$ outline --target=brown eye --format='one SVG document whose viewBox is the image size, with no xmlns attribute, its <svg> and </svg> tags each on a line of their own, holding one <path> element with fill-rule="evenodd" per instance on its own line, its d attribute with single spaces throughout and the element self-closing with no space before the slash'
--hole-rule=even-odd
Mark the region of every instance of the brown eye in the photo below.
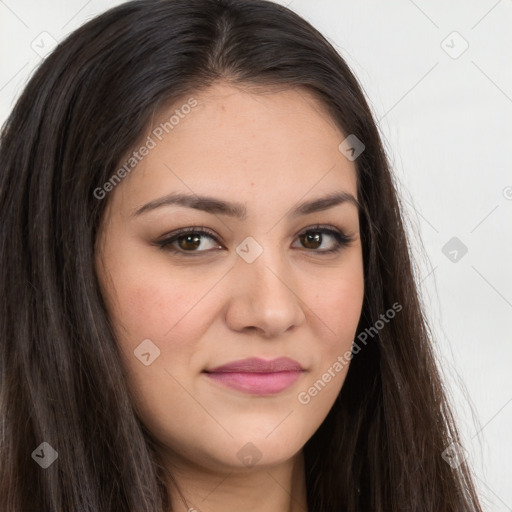
<svg viewBox="0 0 512 512">
<path fill-rule="evenodd" d="M 210 252 L 212 249 L 221 248 L 221 247 L 214 235 L 203 228 L 191 229 L 193 228 L 186 228 L 175 233 L 171 236 L 163 240 L 155 243 L 162 249 L 163 249 L 182 254 L 188 253 L 190 254 Z M 208 247 L 208 241 L 210 241 L 210 247 Z"/>
<path fill-rule="evenodd" d="M 303 248 L 320 254 L 338 252 L 343 247 L 349 244 L 353 239 L 342 232 L 334 229 L 321 227 L 320 226 L 305 231 L 299 235 L 299 240 Z M 324 244 L 328 246 L 322 248 Z"/>
<path fill-rule="evenodd" d="M 304 246 L 309 249 L 316 249 L 321 245 L 322 241 L 322 235 L 319 233 L 313 233 L 311 232 L 300 236 L 300 238 Z"/>
<path fill-rule="evenodd" d="M 182 249 L 187 250 L 195 250 L 200 246 L 201 242 L 201 236 L 195 235 L 188 235 L 182 236 L 176 239 L 176 242 L 178 242 L 178 246 Z"/>
</svg>

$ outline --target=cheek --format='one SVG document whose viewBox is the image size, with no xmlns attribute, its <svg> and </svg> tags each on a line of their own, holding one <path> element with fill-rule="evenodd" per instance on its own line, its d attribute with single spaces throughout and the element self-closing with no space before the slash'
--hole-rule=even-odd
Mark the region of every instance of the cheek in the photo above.
<svg viewBox="0 0 512 512">
<path fill-rule="evenodd" d="M 201 363 L 197 342 L 202 336 L 207 327 L 207 316 L 198 301 L 208 288 L 201 293 L 196 288 L 173 274 L 172 280 L 154 268 L 145 272 L 131 272 L 126 266 L 117 281 L 115 318 L 116 334 L 129 386 L 133 395 L 134 404 L 144 422 L 161 438 L 172 431 L 172 437 L 181 435 L 180 425 L 173 427 L 176 414 L 186 417 L 188 409 L 194 408 L 194 404 L 182 387 L 190 381 L 190 375 L 195 374 Z M 141 354 L 150 353 L 146 365 Z"/>
<path fill-rule="evenodd" d="M 133 338 L 149 338 L 153 337 L 160 338 L 191 310 L 201 296 L 201 291 L 204 286 L 197 275 L 189 275 L 192 273 L 182 273 L 172 268 L 163 254 L 156 253 L 154 249 L 146 247 L 141 242 L 121 241 L 117 244 L 111 239 L 107 254 L 112 285 L 108 289 L 108 301 L 112 308 L 112 313 L 115 318 L 115 323 L 121 325 Z"/>
<path fill-rule="evenodd" d="M 178 272 L 169 272 L 168 266 L 162 268 L 161 263 L 152 261 L 152 265 L 135 257 L 136 252 L 131 251 L 132 258 L 112 259 L 109 271 L 113 286 L 109 286 L 106 296 L 108 306 L 120 348 L 129 367 L 135 367 L 134 371 L 141 370 L 139 361 L 135 357 L 134 352 L 144 340 L 150 339 L 161 352 L 151 367 L 173 368 L 190 362 L 190 356 L 194 349 L 194 340 L 199 338 L 203 329 L 201 321 L 206 322 L 206 315 L 198 316 L 198 303 L 208 288 L 208 283 L 195 282 L 197 278 L 182 275 Z"/>
<path fill-rule="evenodd" d="M 328 335 L 316 338 L 316 346 L 314 351 L 317 355 L 315 366 L 309 377 L 297 395 L 297 400 L 304 415 L 316 418 L 319 423 L 326 417 L 337 397 L 342 387 L 350 365 L 352 344 L 356 334 L 357 327 L 360 317 L 364 295 L 364 282 L 362 266 L 355 265 L 352 272 L 348 272 L 338 279 L 332 279 L 322 285 L 322 292 L 315 295 L 315 305 L 314 312 L 320 329 Z"/>
<path fill-rule="evenodd" d="M 353 272 L 347 272 L 342 277 L 330 280 L 322 286 L 322 293 L 317 293 L 315 297 L 315 312 L 328 328 L 332 336 L 328 338 L 332 343 L 328 344 L 333 348 L 338 348 L 342 345 L 349 345 L 355 335 L 361 312 L 364 294 L 364 281 L 362 268 L 356 267 Z"/>
</svg>

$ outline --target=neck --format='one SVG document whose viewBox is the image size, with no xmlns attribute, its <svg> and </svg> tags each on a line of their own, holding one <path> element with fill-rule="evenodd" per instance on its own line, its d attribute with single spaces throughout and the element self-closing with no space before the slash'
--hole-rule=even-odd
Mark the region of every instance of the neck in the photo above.
<svg viewBox="0 0 512 512">
<path fill-rule="evenodd" d="M 301 451 L 292 458 L 276 466 L 219 472 L 213 472 L 185 462 L 173 460 L 171 474 L 180 492 L 178 493 L 175 486 L 170 486 L 172 511 L 179 512 L 249 512 L 307 512 L 307 502 L 304 463 L 303 453 Z"/>
</svg>

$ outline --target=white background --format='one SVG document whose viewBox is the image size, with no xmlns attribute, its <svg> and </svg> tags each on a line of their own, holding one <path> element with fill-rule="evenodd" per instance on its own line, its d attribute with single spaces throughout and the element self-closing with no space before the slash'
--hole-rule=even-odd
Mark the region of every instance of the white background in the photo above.
<svg viewBox="0 0 512 512">
<path fill-rule="evenodd" d="M 280 0 L 319 29 L 335 45 L 360 80 L 379 125 L 395 173 L 406 214 L 425 305 L 436 336 L 436 345 L 449 394 L 453 402 L 485 509 L 491 512 L 512 511 L 512 378 L 510 370 L 512 350 L 512 64 L 512 0 L 433 2 L 406 0 L 355 2 L 328 0 Z M 0 0 L 0 123 L 4 122 L 16 99 L 46 50 L 51 48 L 51 39 L 59 40 L 92 17 L 122 2 L 101 0 L 32 1 L 24 0 Z M 469 250 L 454 263 L 441 250 L 450 238 L 457 237 Z M 468 44 L 467 50 L 457 55 Z"/>
</svg>

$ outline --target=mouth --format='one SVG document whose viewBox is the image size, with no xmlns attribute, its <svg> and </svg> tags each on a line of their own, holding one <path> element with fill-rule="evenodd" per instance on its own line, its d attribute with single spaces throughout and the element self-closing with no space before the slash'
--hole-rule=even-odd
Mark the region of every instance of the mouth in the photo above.
<svg viewBox="0 0 512 512">
<path fill-rule="evenodd" d="M 223 385 L 249 394 L 264 395 L 276 394 L 285 390 L 293 385 L 305 371 L 298 362 L 285 357 L 276 359 L 270 361 L 258 358 L 251 358 L 232 362 L 203 372 L 208 378 Z"/>
</svg>

